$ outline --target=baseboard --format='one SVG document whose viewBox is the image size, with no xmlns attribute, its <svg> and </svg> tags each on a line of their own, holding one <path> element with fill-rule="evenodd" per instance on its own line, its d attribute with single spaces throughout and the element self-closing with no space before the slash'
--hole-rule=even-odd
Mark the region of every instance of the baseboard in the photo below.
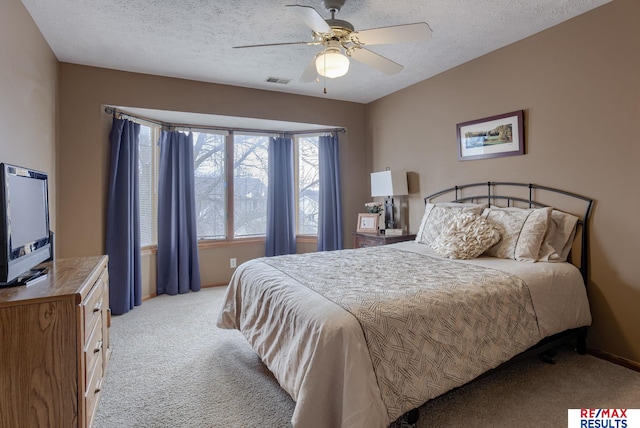
<svg viewBox="0 0 640 428">
<path fill-rule="evenodd" d="M 142 302 L 144 302 L 149 300 L 155 297 L 157 297 L 157 295 L 156 293 L 152 293 L 152 294 L 145 296 L 142 297 Z"/>
<path fill-rule="evenodd" d="M 201 288 L 209 288 L 216 287 L 227 286 L 228 284 L 228 282 L 223 282 L 225 283 L 217 283 L 202 285 Z"/>
<path fill-rule="evenodd" d="M 587 353 L 592 355 L 596 357 L 610 362 L 630 369 L 636 371 L 640 372 L 640 363 L 635 361 L 631 360 L 612 354 L 599 350 L 595 349 L 587 348 Z"/>
<path fill-rule="evenodd" d="M 227 286 L 229 282 L 224 282 L 226 283 L 215 283 L 211 284 L 201 285 L 201 288 L 211 288 L 216 287 Z M 152 294 L 145 296 L 142 297 L 142 301 L 144 302 L 156 297 L 157 297 L 157 293 L 152 293 Z"/>
</svg>

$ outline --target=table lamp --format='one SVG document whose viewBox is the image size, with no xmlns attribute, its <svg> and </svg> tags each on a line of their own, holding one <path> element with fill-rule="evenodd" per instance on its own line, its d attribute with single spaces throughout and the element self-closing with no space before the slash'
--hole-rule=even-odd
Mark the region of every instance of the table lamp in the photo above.
<svg viewBox="0 0 640 428">
<path fill-rule="evenodd" d="M 371 173 L 371 197 L 385 197 L 385 227 L 391 229 L 395 229 L 394 206 L 393 196 L 408 195 L 408 191 L 407 176 L 405 171 L 396 171 L 387 170 L 379 172 Z"/>
</svg>

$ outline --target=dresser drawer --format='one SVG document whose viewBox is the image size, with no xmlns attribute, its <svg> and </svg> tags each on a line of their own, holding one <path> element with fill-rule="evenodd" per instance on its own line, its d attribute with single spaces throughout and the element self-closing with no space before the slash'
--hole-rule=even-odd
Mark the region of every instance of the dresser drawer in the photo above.
<svg viewBox="0 0 640 428">
<path fill-rule="evenodd" d="M 91 382 L 90 376 L 91 376 L 95 369 L 96 364 L 102 365 L 103 363 L 102 359 L 103 349 L 103 336 L 102 319 L 100 318 L 94 327 L 84 347 L 85 371 L 85 384 L 87 387 L 87 392 Z"/>
<path fill-rule="evenodd" d="M 85 334 L 88 334 L 93 328 L 98 319 L 102 318 L 102 311 L 104 303 L 104 286 L 103 275 L 101 275 L 85 299 L 82 303 L 82 307 L 84 323 L 84 328 Z"/>
<path fill-rule="evenodd" d="M 88 379 L 87 388 L 84 395 L 84 403 L 86 422 L 85 427 L 91 427 L 94 419 L 102 385 L 104 372 L 102 364 L 102 349 L 97 353 L 98 357 L 94 362 L 95 364 L 91 367 L 87 367 L 87 371 L 89 375 Z"/>
</svg>

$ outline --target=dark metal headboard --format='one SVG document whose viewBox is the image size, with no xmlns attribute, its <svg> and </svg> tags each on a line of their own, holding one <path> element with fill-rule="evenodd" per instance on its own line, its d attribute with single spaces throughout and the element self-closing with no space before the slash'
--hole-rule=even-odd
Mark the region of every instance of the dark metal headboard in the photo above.
<svg viewBox="0 0 640 428">
<path fill-rule="evenodd" d="M 451 202 L 465 202 L 486 203 L 490 206 L 512 206 L 525 205 L 529 208 L 551 207 L 575 215 L 579 218 L 578 225 L 580 232 L 575 235 L 581 237 L 579 269 L 587 286 L 589 266 L 589 220 L 594 200 L 574 193 L 554 188 L 528 183 L 502 182 L 482 182 L 456 186 L 429 195 L 424 198 L 425 204 L 439 198 L 451 195 L 455 198 L 447 200 Z M 547 203 L 543 202 L 545 195 L 561 195 L 565 200 L 574 203 L 578 200 L 583 210 L 569 209 L 562 207 L 571 206 L 571 203 Z"/>
</svg>

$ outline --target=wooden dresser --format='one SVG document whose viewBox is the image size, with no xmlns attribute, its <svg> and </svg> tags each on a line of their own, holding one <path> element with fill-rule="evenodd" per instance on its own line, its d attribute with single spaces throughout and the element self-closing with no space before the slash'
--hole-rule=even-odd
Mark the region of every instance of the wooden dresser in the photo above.
<svg viewBox="0 0 640 428">
<path fill-rule="evenodd" d="M 410 240 L 414 240 L 416 236 L 415 234 L 408 234 L 393 236 L 387 236 L 383 234 L 377 233 L 371 233 L 353 232 L 354 240 L 354 248 L 360 248 L 383 245 L 406 241 Z"/>
<path fill-rule="evenodd" d="M 47 278 L 27 286 L 0 288 L 0 427 L 91 427 L 109 355 L 109 327 L 110 323 L 107 262 L 107 256 L 92 257 L 62 259 L 42 265 L 50 267 Z"/>
</svg>

